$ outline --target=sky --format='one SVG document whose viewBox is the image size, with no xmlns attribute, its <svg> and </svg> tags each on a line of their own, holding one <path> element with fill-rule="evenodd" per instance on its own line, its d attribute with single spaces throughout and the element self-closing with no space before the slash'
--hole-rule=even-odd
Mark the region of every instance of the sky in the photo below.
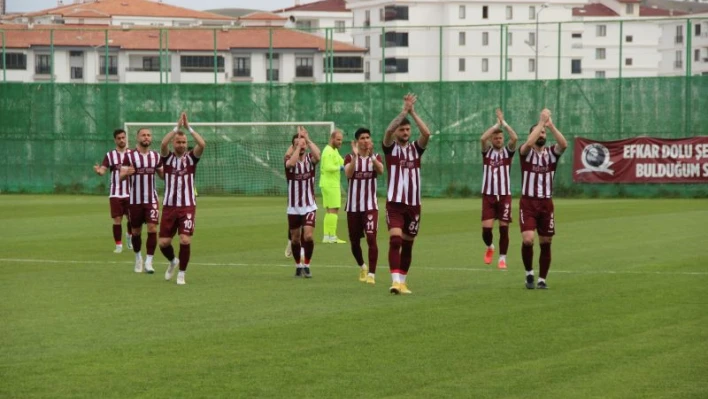
<svg viewBox="0 0 708 399">
<path fill-rule="evenodd" d="M 174 5 L 198 10 L 202 10 L 220 8 L 245 8 L 267 10 L 272 10 L 289 7 L 294 5 L 294 0 L 163 0 L 163 2 Z M 7 12 L 17 12 L 34 11 L 56 7 L 57 5 L 57 0 L 6 0 Z M 73 0 L 64 0 L 64 4 L 71 4 Z M 302 3 L 308 3 L 315 0 L 303 0 Z"/>
</svg>

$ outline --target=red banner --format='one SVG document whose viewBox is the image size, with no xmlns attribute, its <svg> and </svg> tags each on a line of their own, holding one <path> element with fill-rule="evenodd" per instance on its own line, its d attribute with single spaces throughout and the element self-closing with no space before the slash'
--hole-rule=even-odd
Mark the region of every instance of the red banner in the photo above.
<svg viewBox="0 0 708 399">
<path fill-rule="evenodd" d="M 575 137 L 573 169 L 573 181 L 583 183 L 708 183 L 708 136 L 677 139 L 664 139 L 644 137 L 613 141 L 596 141 Z"/>
</svg>

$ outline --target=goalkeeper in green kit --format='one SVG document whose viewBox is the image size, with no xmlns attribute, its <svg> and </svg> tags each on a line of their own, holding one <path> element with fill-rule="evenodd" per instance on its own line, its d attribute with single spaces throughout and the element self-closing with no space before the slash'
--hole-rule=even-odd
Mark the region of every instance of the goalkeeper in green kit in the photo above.
<svg viewBox="0 0 708 399">
<path fill-rule="evenodd" d="M 346 243 L 346 241 L 340 240 L 337 236 L 338 211 L 341 206 L 341 179 L 340 174 L 343 169 L 344 161 L 338 150 L 342 146 L 343 136 L 341 130 L 335 130 L 331 133 L 329 142 L 322 152 L 320 165 L 320 175 L 319 186 L 321 190 L 323 198 L 323 204 L 326 210 L 324 218 L 324 236 L 323 243 Z"/>
</svg>

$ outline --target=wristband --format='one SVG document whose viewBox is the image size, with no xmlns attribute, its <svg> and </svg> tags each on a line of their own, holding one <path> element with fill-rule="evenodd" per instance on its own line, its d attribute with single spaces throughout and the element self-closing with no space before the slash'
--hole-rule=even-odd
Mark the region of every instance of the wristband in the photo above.
<svg viewBox="0 0 708 399">
<path fill-rule="evenodd" d="M 191 133 L 195 133 L 194 129 L 190 126 L 189 128 L 188 128 Z"/>
<path fill-rule="evenodd" d="M 506 128 L 510 127 L 509 126 L 506 122 L 507 121 L 502 121 L 502 125 Z"/>
<path fill-rule="evenodd" d="M 178 125 L 174 127 L 173 132 L 175 132 L 175 133 L 179 131 L 179 125 Z"/>
</svg>

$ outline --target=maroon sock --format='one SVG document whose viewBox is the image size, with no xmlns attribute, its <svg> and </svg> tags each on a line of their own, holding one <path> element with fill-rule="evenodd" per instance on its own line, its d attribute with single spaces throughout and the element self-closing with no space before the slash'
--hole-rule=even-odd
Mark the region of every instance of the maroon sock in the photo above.
<svg viewBox="0 0 708 399">
<path fill-rule="evenodd" d="M 148 232 L 148 236 L 146 242 L 146 249 L 147 255 L 154 255 L 156 247 L 157 247 L 157 233 L 152 233 Z"/>
<path fill-rule="evenodd" d="M 407 274 L 410 268 L 412 260 L 412 250 L 414 242 L 412 241 L 403 240 L 402 244 L 401 255 L 401 269 L 403 272 L 403 274 Z"/>
<path fill-rule="evenodd" d="M 500 235 L 499 242 L 499 254 L 502 255 L 506 255 L 508 251 L 509 243 L 509 235 L 508 231 L 509 227 L 507 226 L 499 226 L 499 231 Z"/>
<path fill-rule="evenodd" d="M 540 272 L 539 277 L 545 279 L 547 275 L 550 268 L 551 260 L 551 243 L 540 243 L 540 255 L 539 260 Z"/>
<path fill-rule="evenodd" d="M 396 273 L 400 272 L 401 255 L 401 251 L 402 239 L 400 236 L 391 236 L 389 242 L 389 251 L 388 255 L 389 265 L 390 270 L 392 273 L 396 272 Z"/>
<path fill-rule="evenodd" d="M 351 251 L 358 265 L 361 266 L 365 263 L 364 262 L 361 245 L 360 240 L 361 239 L 352 239 L 350 236 L 350 241 Z"/>
<path fill-rule="evenodd" d="M 180 244 L 179 261 L 179 270 L 183 272 L 186 271 L 190 259 L 191 251 L 191 245 L 189 244 Z"/>
<path fill-rule="evenodd" d="M 367 235 L 366 240 L 367 238 L 368 250 L 368 259 L 369 263 L 368 265 L 369 273 L 375 274 L 377 264 L 378 254 L 378 248 L 376 238 L 376 236 L 372 234 L 373 235 Z"/>
<path fill-rule="evenodd" d="M 134 234 L 131 239 L 133 247 L 134 252 L 137 253 L 141 251 L 142 242 L 140 233 L 136 235 Z"/>
<path fill-rule="evenodd" d="M 309 265 L 313 255 L 314 249 L 314 242 L 315 241 L 312 240 L 308 241 L 304 241 L 302 245 L 305 251 L 305 257 L 304 264 Z"/>
<path fill-rule="evenodd" d="M 120 245 L 122 241 L 122 227 L 119 223 L 118 225 L 114 224 L 112 228 L 113 232 L 114 242 L 115 240 L 116 245 Z"/>
<path fill-rule="evenodd" d="M 487 247 L 491 246 L 493 242 L 493 237 L 492 228 L 485 228 L 483 227 L 482 237 L 484 242 Z"/>
<path fill-rule="evenodd" d="M 171 244 L 169 245 L 164 247 L 160 246 L 160 250 L 167 260 L 171 262 L 175 257 L 174 250 L 173 246 Z"/>
<path fill-rule="evenodd" d="M 524 265 L 526 271 L 532 271 L 533 269 L 533 245 L 528 245 L 522 244 L 522 257 Z"/>
<path fill-rule="evenodd" d="M 301 246 L 300 242 L 292 241 L 291 246 L 293 257 L 295 261 L 296 265 L 299 265 L 301 261 Z"/>
</svg>

